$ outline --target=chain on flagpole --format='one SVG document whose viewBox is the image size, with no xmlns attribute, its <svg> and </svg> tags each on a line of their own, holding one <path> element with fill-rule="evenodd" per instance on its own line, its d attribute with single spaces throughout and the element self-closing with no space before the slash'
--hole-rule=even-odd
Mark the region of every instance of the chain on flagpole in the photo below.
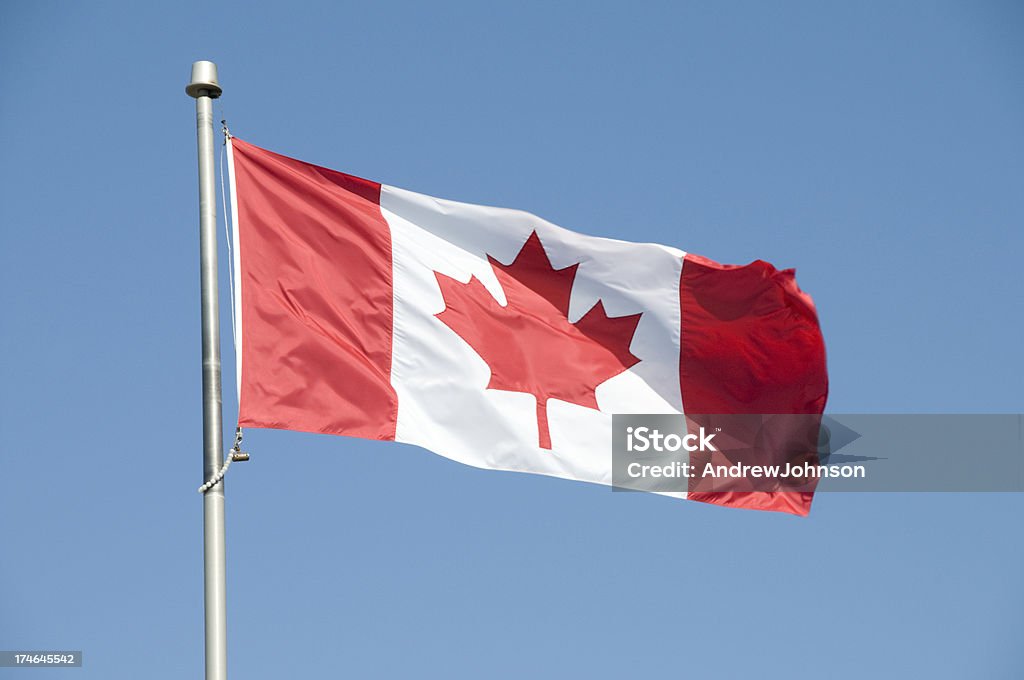
<svg viewBox="0 0 1024 680">
<path fill-rule="evenodd" d="M 251 458 L 248 453 L 242 451 L 240 448 L 243 437 L 243 433 L 241 428 L 237 428 L 234 444 L 219 471 L 205 483 L 199 487 L 198 492 L 202 494 L 217 485 L 224 477 L 232 462 L 242 462 L 247 461 Z"/>
</svg>

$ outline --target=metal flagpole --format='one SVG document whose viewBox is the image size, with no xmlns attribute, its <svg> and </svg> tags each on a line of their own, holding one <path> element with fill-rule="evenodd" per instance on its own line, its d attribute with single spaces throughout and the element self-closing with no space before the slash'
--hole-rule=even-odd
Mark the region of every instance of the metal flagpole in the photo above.
<svg viewBox="0 0 1024 680">
<path fill-rule="evenodd" d="M 216 64 L 209 61 L 198 61 L 192 64 L 191 80 L 185 92 L 196 100 L 200 211 L 200 244 L 202 344 L 203 444 L 203 480 L 209 480 L 222 469 L 224 457 L 223 445 L 217 254 L 216 212 L 212 100 L 223 93 L 218 81 Z M 226 633 L 224 484 L 222 480 L 204 492 L 205 667 L 207 680 L 227 680 Z"/>
</svg>

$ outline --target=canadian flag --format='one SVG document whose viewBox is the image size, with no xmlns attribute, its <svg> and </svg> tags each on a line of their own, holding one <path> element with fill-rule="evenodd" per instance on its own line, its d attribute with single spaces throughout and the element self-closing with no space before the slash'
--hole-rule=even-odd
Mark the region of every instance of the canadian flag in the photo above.
<svg viewBox="0 0 1024 680">
<path fill-rule="evenodd" d="M 235 308 L 240 426 L 304 431 L 410 443 L 476 467 L 535 473 L 610 485 L 612 413 L 821 414 L 828 393 L 824 346 L 812 300 L 797 287 L 792 270 L 779 271 L 762 260 L 743 266 L 722 265 L 671 247 L 593 237 L 569 231 L 526 212 L 444 200 L 373 182 L 282 156 L 234 138 L 228 141 L 234 231 Z M 807 514 L 812 494 L 791 492 L 700 493 L 689 498 L 724 505 Z"/>
</svg>

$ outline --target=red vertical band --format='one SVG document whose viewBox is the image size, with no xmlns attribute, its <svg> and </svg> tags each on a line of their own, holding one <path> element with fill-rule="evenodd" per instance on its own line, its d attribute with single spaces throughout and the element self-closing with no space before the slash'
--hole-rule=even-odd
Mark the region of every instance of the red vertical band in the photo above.
<svg viewBox="0 0 1024 680">
<path fill-rule="evenodd" d="M 242 366 L 239 426 L 297 430 L 378 439 L 394 439 L 397 414 L 397 397 L 390 383 L 393 317 L 391 240 L 389 228 L 381 213 L 379 184 L 272 153 L 237 139 L 233 140 L 239 235 L 242 336 Z"/>
<path fill-rule="evenodd" d="M 780 271 L 760 260 L 745 266 L 722 265 L 702 257 L 686 255 L 680 283 L 681 328 L 680 385 L 686 414 L 822 414 L 827 396 L 827 377 L 824 344 L 812 299 L 797 287 L 793 269 Z M 803 515 L 808 514 L 813 494 L 804 492 L 709 492 L 701 489 L 699 476 L 691 479 L 689 499 L 742 508 L 782 511 Z"/>
</svg>

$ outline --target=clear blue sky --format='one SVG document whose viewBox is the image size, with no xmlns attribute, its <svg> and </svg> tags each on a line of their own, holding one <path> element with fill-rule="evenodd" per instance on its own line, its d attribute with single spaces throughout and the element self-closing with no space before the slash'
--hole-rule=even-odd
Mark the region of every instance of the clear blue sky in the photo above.
<svg viewBox="0 0 1024 680">
<path fill-rule="evenodd" d="M 832 412 L 1022 412 L 1022 254 L 1024 239 L 1024 9 L 1018 2 L 424 3 L 75 3 L 7 1 L 0 10 L 0 281 L 4 298 L 0 329 L 0 649 L 82 648 L 83 670 L 3 671 L 0 677 L 199 678 L 203 662 L 198 252 L 194 104 L 182 91 L 195 59 L 216 60 L 226 92 L 216 109 L 245 140 L 310 161 L 437 196 L 527 209 L 569 228 L 600 235 L 667 243 L 729 263 L 761 258 L 798 270 L 799 283 L 816 298 L 828 347 Z M 808 519 L 725 509 L 546 478 L 472 469 L 408 446 L 270 431 L 250 431 L 246 441 L 254 461 L 231 469 L 228 481 L 229 669 L 234 678 L 343 677 L 545 678 L 586 677 L 1024 677 L 1024 494 L 822 494 Z M 233 384 L 233 362 L 225 323 L 225 385 Z M 224 416 L 231 423 L 236 403 L 227 390 Z"/>
</svg>

